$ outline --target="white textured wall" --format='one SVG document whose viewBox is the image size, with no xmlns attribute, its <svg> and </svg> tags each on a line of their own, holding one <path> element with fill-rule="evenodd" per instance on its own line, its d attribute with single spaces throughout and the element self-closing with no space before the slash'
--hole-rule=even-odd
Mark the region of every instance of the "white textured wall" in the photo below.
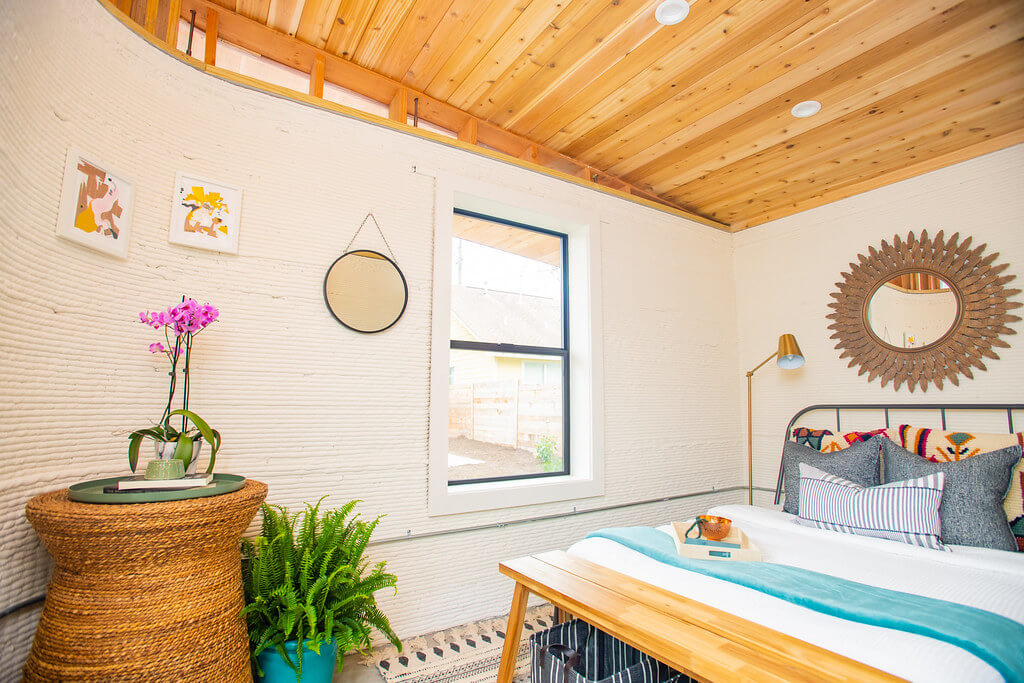
<svg viewBox="0 0 1024 683">
<path fill-rule="evenodd" d="M 731 236 L 649 209 L 501 163 L 231 85 L 174 61 L 133 34 L 96 3 L 84 0 L 25 0 L 0 3 L 0 251 L 0 608 L 43 592 L 48 576 L 47 556 L 22 514 L 26 499 L 40 492 L 125 471 L 125 433 L 160 414 L 166 369 L 145 350 L 153 333 L 135 320 L 136 311 L 168 304 L 184 293 L 220 306 L 223 318 L 197 342 L 192 406 L 225 434 L 218 469 L 268 481 L 271 502 L 294 506 L 329 492 L 334 505 L 358 496 L 365 514 L 388 513 L 378 533 L 384 538 L 698 491 L 743 483 L 736 354 Z M 426 516 L 428 389 L 434 188 L 432 179 L 410 173 L 413 163 L 458 173 L 598 211 L 602 222 L 606 496 L 585 501 L 438 518 Z M 595 526 L 662 521 L 743 497 L 736 493 L 445 537 L 380 545 L 373 551 L 399 575 L 399 596 L 384 603 L 400 635 L 408 636 L 505 611 L 512 587 L 495 568 L 500 559 L 567 545 Z M 322 275 L 371 208 L 380 221 L 409 281 L 410 303 L 403 319 L 385 334 L 366 336 L 347 331 L 330 317 L 321 298 Z M 54 232 L 66 148 L 73 144 L 136 180 L 136 204 L 130 258 L 123 262 L 57 239 Z M 234 257 L 169 245 L 166 237 L 175 172 L 187 171 L 244 187 L 240 252 Z M 39 611 L 28 610 L 0 623 L 0 678 L 16 675 L 26 654 Z"/>
<path fill-rule="evenodd" d="M 944 382 L 944 389 L 909 392 L 905 385 L 897 392 L 859 375 L 841 359 L 827 328 L 830 296 L 843 270 L 870 246 L 914 230 L 973 236 L 975 246 L 985 243 L 1011 266 L 1007 272 L 1018 276 L 1008 287 L 1024 288 L 1024 144 L 737 233 L 734 254 L 741 368 L 746 371 L 774 350 L 778 334 L 794 332 L 807 360 L 800 370 L 783 371 L 770 363 L 754 375 L 755 485 L 774 488 L 783 433 L 791 416 L 801 408 L 814 403 L 861 402 L 1021 402 L 1024 377 L 1024 327 L 1018 322 L 1010 326 L 1019 333 L 1006 338 L 1012 348 L 998 350 L 1000 361 L 985 360 L 988 372 L 975 371 L 974 381 L 961 376 L 959 388 Z M 851 428 L 882 425 L 882 413 L 843 423 Z M 1005 415 L 990 415 L 979 425 L 1005 431 Z M 966 416 L 950 416 L 950 428 Z"/>
</svg>

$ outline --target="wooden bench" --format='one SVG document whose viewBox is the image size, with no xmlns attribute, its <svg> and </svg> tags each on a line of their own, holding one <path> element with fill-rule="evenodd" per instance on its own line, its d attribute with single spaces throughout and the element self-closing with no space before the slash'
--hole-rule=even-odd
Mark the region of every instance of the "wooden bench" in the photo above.
<svg viewBox="0 0 1024 683">
<path fill-rule="evenodd" d="M 531 593 L 699 681 L 747 680 L 754 681 L 892 681 L 900 679 L 862 663 L 620 573 L 558 550 L 498 564 L 501 572 L 516 581 L 497 683 L 512 683 L 528 598 Z"/>
</svg>

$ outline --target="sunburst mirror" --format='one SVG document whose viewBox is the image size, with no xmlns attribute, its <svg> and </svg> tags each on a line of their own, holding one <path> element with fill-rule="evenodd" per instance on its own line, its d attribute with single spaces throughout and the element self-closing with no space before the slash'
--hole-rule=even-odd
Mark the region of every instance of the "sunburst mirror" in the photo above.
<svg viewBox="0 0 1024 683">
<path fill-rule="evenodd" d="M 891 381 L 896 391 L 905 382 L 912 393 L 918 387 L 925 392 L 931 382 L 941 389 L 945 379 L 958 386 L 960 374 L 973 379 L 973 369 L 987 370 L 982 358 L 999 359 L 993 347 L 1008 348 L 1009 344 L 1000 337 L 1017 333 L 1006 324 L 1022 319 L 1008 312 L 1023 305 L 1009 299 L 1022 291 L 1005 287 L 1016 275 L 1002 274 L 1010 264 L 995 264 L 999 253 L 985 254 L 986 245 L 971 248 L 971 236 L 961 241 L 958 232 L 946 239 L 941 231 L 932 239 L 925 230 L 918 238 L 912 231 L 904 241 L 896 234 L 891 244 L 883 240 L 880 249 L 869 247 L 867 256 L 860 254 L 833 293 L 828 316 L 840 358 L 850 358 L 848 367 L 859 366 L 858 376 L 867 373 L 869 382 L 879 378 L 883 387 Z"/>
</svg>

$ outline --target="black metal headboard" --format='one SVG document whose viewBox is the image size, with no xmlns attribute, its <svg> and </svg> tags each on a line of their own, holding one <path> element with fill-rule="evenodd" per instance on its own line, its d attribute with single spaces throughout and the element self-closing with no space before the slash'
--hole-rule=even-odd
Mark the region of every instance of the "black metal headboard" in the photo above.
<svg viewBox="0 0 1024 683">
<path fill-rule="evenodd" d="M 841 411 L 862 411 L 867 410 L 884 411 L 886 428 L 890 427 L 890 410 L 909 411 L 939 411 L 942 428 L 947 430 L 946 412 L 950 410 L 965 411 L 1004 411 L 1007 417 L 1008 433 L 1015 433 L 1013 411 L 1024 411 L 1024 404 L 1019 403 L 957 404 L 929 404 L 917 403 L 915 404 L 819 404 L 806 407 L 796 413 L 790 421 L 785 432 L 784 443 L 789 440 L 793 428 L 798 420 L 808 413 L 822 411 L 835 411 L 836 432 L 841 432 Z M 777 505 L 781 500 L 784 473 L 781 459 L 774 501 Z"/>
</svg>

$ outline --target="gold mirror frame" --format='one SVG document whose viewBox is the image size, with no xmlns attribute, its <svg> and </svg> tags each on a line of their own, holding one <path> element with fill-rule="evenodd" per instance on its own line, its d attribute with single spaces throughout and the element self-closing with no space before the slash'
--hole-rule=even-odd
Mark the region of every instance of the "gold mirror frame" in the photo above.
<svg viewBox="0 0 1024 683">
<path fill-rule="evenodd" d="M 987 244 L 971 249 L 971 236 L 961 242 L 958 232 L 945 241 L 942 230 L 933 239 L 923 230 L 919 238 L 909 232 L 905 241 L 894 235 L 892 246 L 883 239 L 880 250 L 869 246 L 867 256 L 858 254 L 858 263 L 850 263 L 850 271 L 842 273 L 843 281 L 835 283 L 839 291 L 830 294 L 836 300 L 828 304 L 834 311 L 825 317 L 834 321 L 827 327 L 835 332 L 829 338 L 838 340 L 834 348 L 842 350 L 839 358 L 851 358 L 848 367 L 859 366 L 858 376 L 868 373 L 868 382 L 880 377 L 882 387 L 892 380 L 895 391 L 905 382 L 912 393 L 919 386 L 924 392 L 932 382 L 941 390 L 945 379 L 958 386 L 960 373 L 973 380 L 972 368 L 987 370 L 982 357 L 997 360 L 998 356 L 992 347 L 1010 348 L 1000 336 L 1017 333 L 1006 325 L 1022 318 L 1007 312 L 1023 304 L 1008 299 L 1022 291 L 1005 287 L 1016 275 L 999 275 L 1009 267 L 1008 263 L 994 265 L 999 253 L 984 254 Z M 889 280 L 909 272 L 923 272 L 944 279 L 956 297 L 957 311 L 953 324 L 941 338 L 923 347 L 908 349 L 895 347 L 879 339 L 868 323 L 868 305 L 874 293 Z"/>
</svg>

